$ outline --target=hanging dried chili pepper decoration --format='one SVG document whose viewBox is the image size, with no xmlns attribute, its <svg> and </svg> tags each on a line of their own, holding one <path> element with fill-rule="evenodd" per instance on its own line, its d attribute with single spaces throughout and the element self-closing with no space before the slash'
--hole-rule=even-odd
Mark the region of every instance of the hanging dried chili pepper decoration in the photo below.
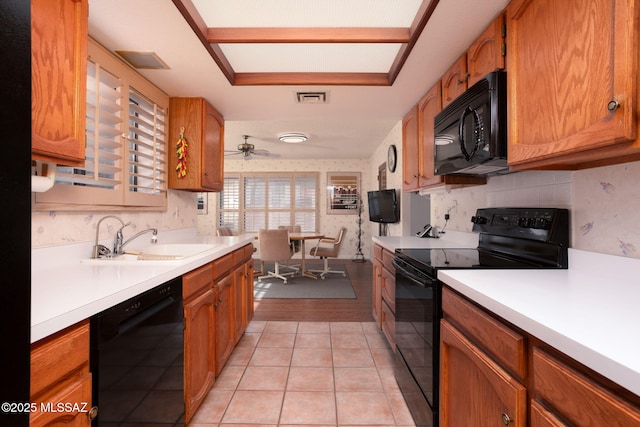
<svg viewBox="0 0 640 427">
<path fill-rule="evenodd" d="M 184 136 L 184 127 L 180 127 L 180 132 L 179 139 L 176 145 L 176 152 L 178 160 L 176 168 L 177 176 L 180 179 L 184 178 L 187 173 L 187 154 L 188 144 L 186 139 Z"/>
</svg>

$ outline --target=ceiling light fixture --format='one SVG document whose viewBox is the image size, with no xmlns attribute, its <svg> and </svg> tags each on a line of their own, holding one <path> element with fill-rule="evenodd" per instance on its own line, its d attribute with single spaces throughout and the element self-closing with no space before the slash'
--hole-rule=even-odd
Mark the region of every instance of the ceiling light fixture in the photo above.
<svg viewBox="0 0 640 427">
<path fill-rule="evenodd" d="M 279 140 L 286 143 L 301 143 L 307 141 L 308 137 L 305 135 L 301 133 L 286 133 L 279 136 Z"/>
</svg>

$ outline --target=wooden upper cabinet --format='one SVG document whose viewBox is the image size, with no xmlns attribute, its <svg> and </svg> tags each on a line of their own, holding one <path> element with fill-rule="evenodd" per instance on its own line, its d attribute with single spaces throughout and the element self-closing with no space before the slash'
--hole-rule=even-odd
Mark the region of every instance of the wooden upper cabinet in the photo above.
<svg viewBox="0 0 640 427">
<path fill-rule="evenodd" d="M 448 105 L 460 95 L 466 91 L 467 87 L 467 55 L 465 52 L 449 69 L 442 77 L 442 107 L 444 108 Z"/>
<path fill-rule="evenodd" d="M 484 31 L 468 49 L 449 69 L 442 77 L 442 109 L 447 106 L 470 87 L 489 73 L 499 69 L 503 69 L 505 65 L 505 52 L 504 38 L 506 30 L 504 16 L 500 14 Z"/>
<path fill-rule="evenodd" d="M 506 49 L 504 40 L 506 33 L 506 29 L 504 19 L 504 15 L 500 14 L 485 30 L 469 48 L 467 51 L 467 87 L 471 87 L 477 82 L 489 73 L 499 69 L 504 69 L 505 65 L 505 57 Z"/>
<path fill-rule="evenodd" d="M 614 158 L 638 152 L 640 144 L 628 142 L 636 139 L 636 103 L 638 2 L 627 0 L 593 0 L 576 2 L 549 0 L 513 0 L 507 8 L 508 129 L 509 135 L 508 159 L 511 168 L 520 169 L 563 166 L 578 168 L 596 165 L 604 161 L 615 163 Z"/>
<path fill-rule="evenodd" d="M 32 69 L 31 73 L 32 99 L 32 155 L 34 159 L 53 162 L 64 165 L 83 166 L 85 157 L 85 131 L 88 23 L 88 0 L 31 0 L 31 45 Z"/>
<path fill-rule="evenodd" d="M 435 142 L 434 121 L 435 117 L 442 109 L 442 101 L 441 82 L 439 82 L 431 88 L 420 101 L 418 105 L 419 137 L 420 151 L 419 155 L 420 159 L 419 187 L 423 187 L 435 184 L 441 184 L 443 177 L 434 175 L 434 156 Z"/>
<path fill-rule="evenodd" d="M 402 128 L 403 150 L 402 149 L 403 167 L 403 191 L 416 191 L 419 187 L 418 179 L 419 173 L 419 161 L 420 157 L 419 148 L 418 113 L 417 104 L 407 113 L 403 119 Z"/>
<path fill-rule="evenodd" d="M 224 119 L 213 107 L 202 98 L 170 98 L 169 129 L 170 134 L 169 145 L 170 149 L 169 176 L 169 188 L 194 191 L 222 191 L 224 176 L 223 160 L 224 152 Z M 177 144 L 182 132 L 187 144 L 186 165 L 186 174 L 180 178 L 176 169 L 178 165 Z"/>
</svg>

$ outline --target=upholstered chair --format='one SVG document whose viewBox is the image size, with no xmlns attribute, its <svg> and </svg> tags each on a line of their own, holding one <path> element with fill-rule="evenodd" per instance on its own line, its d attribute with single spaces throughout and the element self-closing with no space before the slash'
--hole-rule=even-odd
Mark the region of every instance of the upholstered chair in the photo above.
<svg viewBox="0 0 640 427">
<path fill-rule="evenodd" d="M 258 231 L 258 242 L 261 262 L 274 262 L 274 271 L 268 271 L 262 276 L 258 277 L 258 282 L 265 278 L 275 277 L 281 279 L 286 285 L 288 276 L 295 274 L 295 271 L 284 273 L 280 271 L 281 263 L 285 263 L 291 258 L 292 254 L 289 237 L 289 231 L 285 229 L 265 230 L 263 229 Z"/>
<path fill-rule="evenodd" d="M 309 270 L 316 273 L 320 273 L 320 276 L 323 280 L 328 273 L 339 273 L 346 277 L 346 272 L 343 270 L 334 270 L 330 268 L 328 261 L 329 258 L 338 258 L 340 248 L 346 233 L 346 228 L 342 226 L 336 238 L 326 238 L 319 239 L 318 244 L 310 250 L 309 254 L 312 256 L 318 257 L 323 260 L 323 270 Z"/>
</svg>

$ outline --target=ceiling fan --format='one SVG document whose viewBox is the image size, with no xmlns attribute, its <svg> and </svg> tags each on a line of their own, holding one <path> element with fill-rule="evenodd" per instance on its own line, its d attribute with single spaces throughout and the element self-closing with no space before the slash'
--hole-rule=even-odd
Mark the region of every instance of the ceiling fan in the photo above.
<svg viewBox="0 0 640 427">
<path fill-rule="evenodd" d="M 251 160 L 253 157 L 253 155 L 271 157 L 280 157 L 280 155 L 272 153 L 267 150 L 263 149 L 255 149 L 255 146 L 252 144 L 247 142 L 249 135 L 243 135 L 244 142 L 238 145 L 236 150 L 225 150 L 226 156 L 242 154 L 244 160 Z"/>
</svg>

